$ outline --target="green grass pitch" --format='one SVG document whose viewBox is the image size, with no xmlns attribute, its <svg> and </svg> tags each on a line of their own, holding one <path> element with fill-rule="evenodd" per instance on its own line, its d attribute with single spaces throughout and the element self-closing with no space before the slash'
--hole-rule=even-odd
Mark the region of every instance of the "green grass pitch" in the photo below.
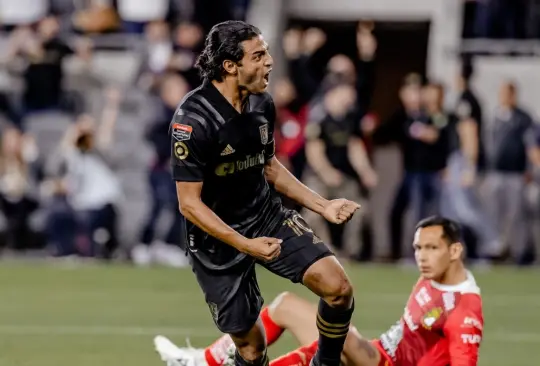
<svg viewBox="0 0 540 366">
<path fill-rule="evenodd" d="M 0 366 L 142 366 L 163 365 L 153 350 L 152 337 L 162 333 L 182 345 L 188 336 L 195 347 L 203 347 L 218 337 L 202 295 L 190 270 L 179 270 L 158 268 L 140 269 L 124 266 L 85 265 L 76 267 L 65 265 L 42 263 L 10 263 L 2 262 L 0 268 Z M 483 291 L 485 326 L 480 362 L 481 366 L 527 366 L 540 364 L 540 273 L 537 269 L 523 270 L 511 268 L 498 268 L 494 270 L 474 273 Z M 356 309 L 353 322 L 361 332 L 370 337 L 375 337 L 396 321 L 402 312 L 407 296 L 417 277 L 415 270 L 389 266 L 357 265 L 347 267 L 356 290 Z M 283 290 L 298 292 L 314 299 L 306 290 L 259 269 L 258 274 L 261 287 L 267 302 Z M 271 348 L 271 355 L 275 356 L 294 348 L 297 344 L 288 334 Z"/>
</svg>

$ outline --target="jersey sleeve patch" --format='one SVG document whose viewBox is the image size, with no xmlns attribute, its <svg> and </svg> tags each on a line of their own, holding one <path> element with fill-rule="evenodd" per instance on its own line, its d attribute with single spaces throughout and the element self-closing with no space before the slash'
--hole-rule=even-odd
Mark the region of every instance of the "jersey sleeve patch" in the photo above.
<svg viewBox="0 0 540 366">
<path fill-rule="evenodd" d="M 172 131 L 171 133 L 173 138 L 177 141 L 185 141 L 190 139 L 193 130 L 192 126 L 187 125 L 179 123 L 174 123 L 172 127 Z"/>
</svg>

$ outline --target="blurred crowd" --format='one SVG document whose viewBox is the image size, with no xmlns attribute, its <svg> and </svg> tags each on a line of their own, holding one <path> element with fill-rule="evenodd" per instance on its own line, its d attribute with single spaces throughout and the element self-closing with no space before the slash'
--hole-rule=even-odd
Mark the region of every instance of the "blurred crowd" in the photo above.
<svg viewBox="0 0 540 366">
<path fill-rule="evenodd" d="M 5 251 L 43 250 L 48 255 L 111 258 L 124 253 L 139 266 L 155 262 L 175 266 L 187 265 L 182 246 L 182 222 L 169 169 L 169 123 L 180 100 L 201 81 L 193 66 L 211 24 L 227 19 L 244 19 L 249 4 L 248 0 L 22 0 L 14 1 L 0 0 L 0 11 L 8 51 L 2 59 L 1 69 L 21 81 L 21 93 L 0 92 L 1 132 L 0 169 L 0 208 L 4 217 L 0 242 Z M 540 213 L 540 198 L 527 193 L 540 182 L 540 134 L 532 118 L 519 102 L 519 88 L 511 81 L 500 81 L 499 106 L 490 121 L 485 121 L 482 106 L 469 83 L 474 69 L 466 59 L 455 85 L 443 85 L 413 72 L 405 77 L 399 93 L 401 107 L 381 122 L 371 107 L 374 86 L 377 45 L 373 22 L 361 21 L 356 30 L 356 58 L 340 54 L 331 57 L 322 76 L 313 70 L 312 58 L 325 44 L 328 36 L 319 28 L 289 28 L 283 36 L 283 48 L 288 67 L 286 76 L 272 81 L 271 87 L 277 110 L 276 142 L 278 158 L 302 181 L 328 198 L 343 197 L 363 203 L 363 210 L 345 228 L 328 224 L 306 211 L 305 217 L 317 233 L 343 257 L 360 260 L 407 260 L 410 254 L 402 251 L 402 239 L 406 237 L 407 211 L 415 221 L 432 213 L 441 213 L 461 222 L 467 228 L 470 258 L 483 262 L 506 260 L 523 265 L 534 260 L 535 235 L 530 221 Z M 95 37 L 114 34 L 138 34 L 143 46 L 136 48 L 142 60 L 133 84 L 126 90 L 102 80 L 84 79 L 79 89 L 66 89 L 64 79 L 66 59 L 77 59 L 82 70 L 93 67 L 90 61 L 99 47 Z M 380 166 L 374 166 L 373 157 L 377 150 L 391 145 L 400 147 L 404 172 L 388 219 L 391 238 L 389 258 L 371 258 L 365 249 L 373 241 L 370 197 L 380 184 Z M 136 240 L 125 243 L 119 230 L 120 202 L 132 182 L 121 182 L 118 171 L 121 164 L 135 164 L 146 172 L 149 201 L 143 221 L 136 223 Z M 154 108 L 147 126 L 120 126 L 117 121 L 129 106 L 127 95 L 135 90 L 149 97 Z M 39 146 L 46 139 L 33 133 L 31 126 L 44 125 L 51 110 L 70 117 L 70 123 L 60 127 L 61 136 L 50 151 Z M 149 164 L 118 161 L 115 151 L 122 141 L 135 150 L 132 130 L 143 130 L 142 136 L 152 152 Z M 88 106 L 88 89 L 99 89 L 99 113 L 92 113 Z M 164 212 L 173 217 L 163 236 L 158 231 Z M 457 101 L 447 102 L 450 89 L 460 95 Z M 127 154 L 134 161 L 135 152 Z M 286 204 L 296 209 L 294 201 Z"/>
<path fill-rule="evenodd" d="M 391 238 L 389 260 L 409 260 L 410 251 L 402 252 L 402 239 L 407 236 L 405 215 L 409 212 L 413 223 L 431 214 L 441 214 L 456 220 L 466 228 L 470 258 L 482 263 L 509 261 L 519 264 L 533 263 L 535 242 L 532 222 L 540 202 L 537 195 L 526 193 L 538 185 L 540 130 L 519 100 L 519 87 L 510 80 L 500 80 L 499 105 L 490 121 L 485 121 L 481 104 L 470 84 L 473 71 L 471 60 L 464 59 L 455 84 L 446 86 L 435 80 L 426 80 L 422 75 L 411 73 L 404 78 L 399 94 L 401 105 L 387 120 L 380 121 L 370 108 L 377 49 L 377 42 L 371 22 L 359 22 L 356 37 L 358 54 L 355 60 L 339 54 L 331 58 L 322 79 L 316 79 L 310 71 L 310 58 L 325 42 L 327 36 L 319 29 L 292 29 L 286 32 L 283 47 L 289 63 L 289 76 L 276 83 L 274 93 L 280 124 L 280 138 L 277 150 L 278 157 L 310 186 L 329 198 L 344 197 L 363 203 L 362 212 L 344 228 L 327 225 L 310 213 L 304 214 L 312 227 L 344 257 L 367 260 L 362 250 L 366 238 L 361 235 L 362 227 L 370 224 L 369 195 L 378 188 L 378 171 L 385 170 L 384 166 L 373 167 L 372 156 L 378 149 L 391 144 L 399 146 L 402 158 L 403 176 L 393 199 L 388 228 Z M 447 95 L 452 90 L 458 97 L 456 101 L 449 101 Z"/>
<path fill-rule="evenodd" d="M 145 129 L 142 136 L 153 151 L 147 170 L 150 201 L 146 220 L 136 225 L 140 232 L 131 256 L 141 265 L 155 259 L 164 264 L 182 266 L 186 261 L 180 248 L 181 222 L 177 208 L 175 190 L 169 174 L 169 148 L 168 127 L 175 108 L 186 93 L 200 83 L 199 76 L 194 70 L 195 59 L 204 41 L 203 36 L 215 23 L 229 19 L 244 19 L 250 0 L 22 0 L 18 1 L 2 0 L 0 6 L 3 54 L 0 65 L 1 71 L 9 80 L 0 93 L 2 140 L 0 158 L 0 208 L 3 214 L 1 246 L 7 250 L 19 251 L 44 248 L 47 255 L 111 258 L 117 254 L 122 244 L 133 245 L 119 241 L 119 204 L 125 197 L 126 185 L 119 177 L 119 162 L 115 153 L 121 139 L 129 139 L 126 132 L 117 137 L 119 115 L 131 106 L 124 99 L 135 89 L 145 94 L 153 103 L 151 121 L 145 126 L 126 126 L 131 130 Z M 96 52 L 111 50 L 130 51 L 134 49 L 140 58 L 135 83 L 127 89 L 92 75 L 93 60 Z M 174 216 L 168 234 L 158 240 L 155 233 L 159 218 L 166 211 Z M 67 84 L 66 70 L 68 59 L 76 62 L 78 74 L 83 76 L 75 88 Z M 92 113 L 92 92 L 98 90 L 99 113 Z M 70 123 L 62 124 L 66 117 Z M 139 41 L 131 44 L 133 38 Z"/>
</svg>

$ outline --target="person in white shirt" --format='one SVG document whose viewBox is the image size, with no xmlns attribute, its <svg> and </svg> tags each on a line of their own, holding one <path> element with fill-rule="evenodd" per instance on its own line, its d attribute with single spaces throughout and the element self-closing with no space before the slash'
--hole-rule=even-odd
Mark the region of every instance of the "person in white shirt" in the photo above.
<svg viewBox="0 0 540 366">
<path fill-rule="evenodd" d="M 62 174 L 57 174 L 55 194 L 61 200 L 65 197 L 66 208 L 73 213 L 72 219 L 76 229 L 79 238 L 77 248 L 73 251 L 73 243 L 55 243 L 59 251 L 64 251 L 63 255 L 76 253 L 85 256 L 110 258 L 118 245 L 116 229 L 116 206 L 122 195 L 122 189 L 119 178 L 107 162 L 107 153 L 113 142 L 113 132 L 118 113 L 119 95 L 118 91 L 110 91 L 107 96 L 107 101 L 100 125 L 96 129 L 92 117 L 85 115 L 81 115 L 74 125 L 67 131 L 59 151 Z M 69 236 L 57 233 L 55 228 L 52 234 L 54 242 L 56 237 L 62 237 L 58 241 L 75 240 Z M 58 215 L 63 217 L 64 212 L 53 212 L 52 216 Z M 51 225 L 56 221 L 50 218 Z"/>
</svg>

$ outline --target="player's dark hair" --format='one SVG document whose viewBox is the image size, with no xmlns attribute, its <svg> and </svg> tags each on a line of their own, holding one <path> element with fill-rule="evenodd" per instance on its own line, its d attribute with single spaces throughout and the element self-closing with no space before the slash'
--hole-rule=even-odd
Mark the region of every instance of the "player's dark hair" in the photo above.
<svg viewBox="0 0 540 366">
<path fill-rule="evenodd" d="M 420 221 L 416 226 L 415 230 L 436 226 L 440 226 L 443 232 L 442 236 L 449 244 L 453 244 L 461 241 L 462 235 L 460 225 L 456 222 L 447 218 L 439 216 L 431 216 Z"/>
<path fill-rule="evenodd" d="M 257 27 L 241 21 L 225 21 L 214 26 L 210 31 L 205 40 L 204 49 L 197 59 L 195 66 L 203 78 L 210 80 L 222 81 L 225 73 L 223 66 L 224 60 L 230 60 L 237 63 L 244 57 L 244 51 L 241 43 L 259 36 L 261 32 Z"/>
</svg>

